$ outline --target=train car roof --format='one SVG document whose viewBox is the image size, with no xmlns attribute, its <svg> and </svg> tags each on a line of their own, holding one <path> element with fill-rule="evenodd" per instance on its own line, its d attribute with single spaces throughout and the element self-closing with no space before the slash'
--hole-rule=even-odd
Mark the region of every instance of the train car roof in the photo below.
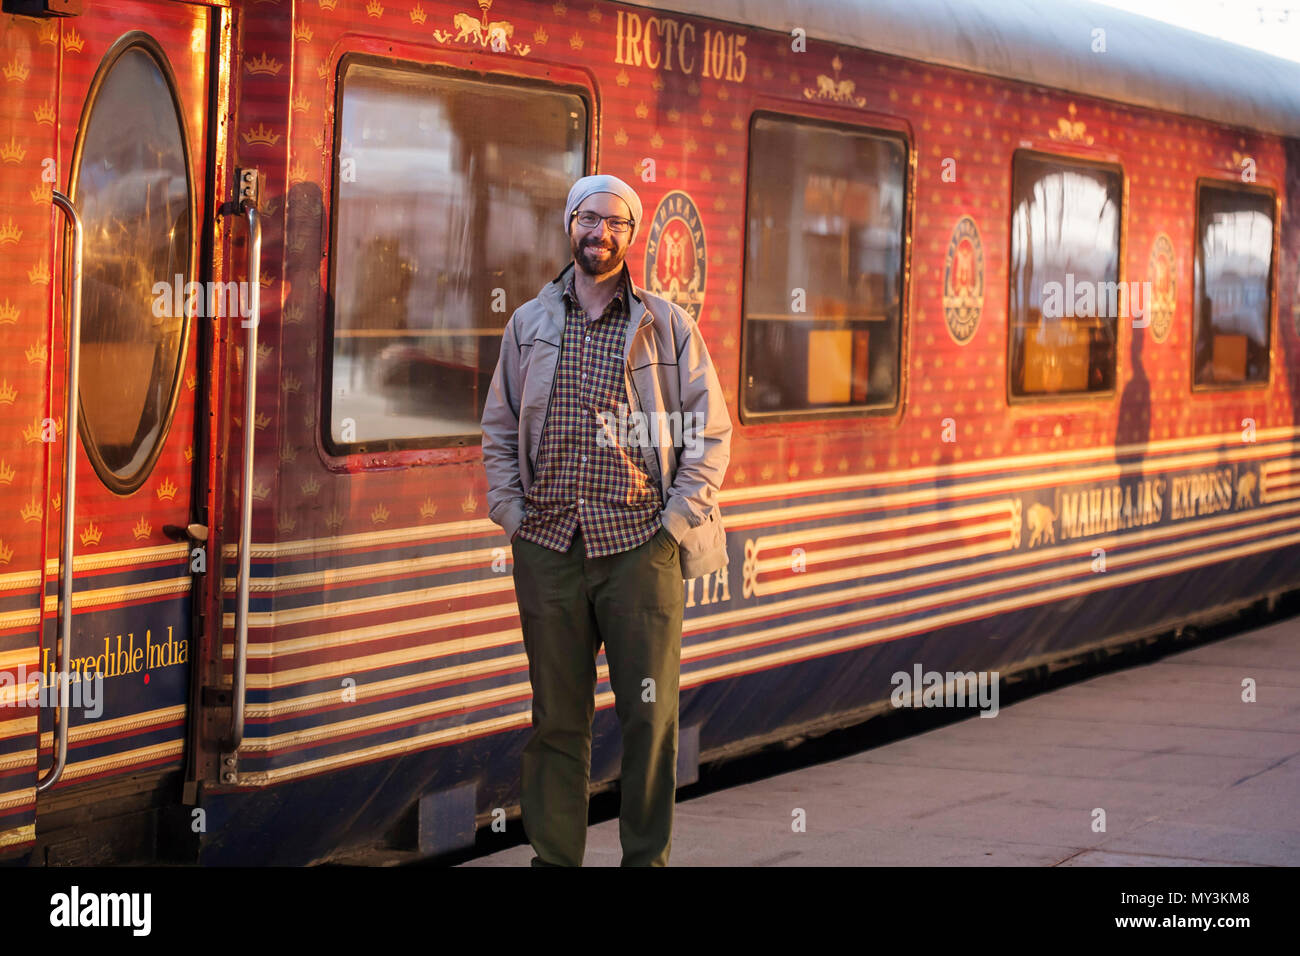
<svg viewBox="0 0 1300 956">
<path fill-rule="evenodd" d="M 1300 138 L 1300 64 L 1138 15 L 1081 0 L 835 0 L 630 0 L 634 5 L 727 21 L 786 33 L 803 26 L 808 37 L 921 61 L 1201 118 L 1228 125 Z M 1105 29 L 1105 53 L 1093 53 L 1093 30 Z"/>
</svg>

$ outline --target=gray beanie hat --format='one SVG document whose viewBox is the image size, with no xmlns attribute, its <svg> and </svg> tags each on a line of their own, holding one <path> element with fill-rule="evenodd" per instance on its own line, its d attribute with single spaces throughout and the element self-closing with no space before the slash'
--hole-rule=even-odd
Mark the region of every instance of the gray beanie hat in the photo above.
<svg viewBox="0 0 1300 956">
<path fill-rule="evenodd" d="M 626 202 L 634 223 L 628 243 L 629 248 L 640 229 L 642 216 L 642 204 L 636 193 L 626 182 L 612 175 L 593 175 L 584 177 L 575 182 L 569 193 L 564 214 L 564 226 L 567 236 L 569 232 L 572 213 L 584 200 L 593 194 L 603 192 L 610 193 L 617 196 Z"/>
</svg>

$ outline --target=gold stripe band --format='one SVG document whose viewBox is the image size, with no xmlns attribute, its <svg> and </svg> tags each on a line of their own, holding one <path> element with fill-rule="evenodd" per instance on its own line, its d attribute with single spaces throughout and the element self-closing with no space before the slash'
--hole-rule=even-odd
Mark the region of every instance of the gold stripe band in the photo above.
<svg viewBox="0 0 1300 956">
<path fill-rule="evenodd" d="M 1098 586 L 1091 580 L 992 601 L 970 607 L 787 649 L 713 667 L 682 673 L 682 688 L 795 661 L 861 647 L 918 631 L 929 631 L 970 620 L 1090 593 Z M 529 694 L 529 685 L 526 681 L 467 695 L 269 737 L 246 740 L 240 752 L 268 752 L 319 743 L 330 738 L 382 730 L 388 724 L 425 718 L 430 720 L 441 713 Z M 978 596 L 990 588 L 974 586 L 956 592 L 934 595 L 926 599 L 905 599 L 870 609 L 870 613 L 851 611 L 810 622 L 785 623 L 756 633 L 728 637 L 685 647 L 681 650 L 683 661 L 736 652 L 748 646 L 796 637 L 811 627 L 821 630 L 849 626 L 926 606 L 940 606 Z M 1180 560 L 1123 571 L 1118 569 L 1147 562 L 1146 554 L 1120 555 L 1111 560 L 1105 574 L 1108 587 L 1126 585 L 1300 542 L 1300 531 L 1283 538 L 1274 538 Z M 1023 575 L 1016 583 L 1037 583 L 1060 578 L 1060 568 Z M 1248 532 L 1237 531 L 1220 535 L 1214 543 L 1225 543 Z M 597 680 L 607 677 L 607 666 L 599 667 Z M 1300 527 L 1300 517 L 1286 523 L 1286 527 Z M 370 753 L 372 747 L 354 753 Z"/>
</svg>

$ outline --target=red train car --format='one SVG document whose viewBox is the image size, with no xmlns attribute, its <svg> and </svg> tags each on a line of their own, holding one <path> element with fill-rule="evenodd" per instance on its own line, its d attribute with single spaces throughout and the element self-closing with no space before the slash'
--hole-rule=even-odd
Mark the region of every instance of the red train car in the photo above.
<svg viewBox="0 0 1300 956">
<path fill-rule="evenodd" d="M 568 184 L 587 171 L 613 172 L 637 186 L 651 220 L 628 258 L 637 281 L 687 308 L 707 338 L 737 430 L 723 498 L 731 566 L 686 587 L 679 782 L 695 780 L 699 761 L 863 720 L 891 706 L 892 675 L 924 669 L 1020 673 L 1142 639 L 1300 586 L 1300 467 L 1295 456 L 1300 361 L 1300 67 L 1090 4 L 1061 4 L 1028 22 L 985 0 L 954 11 L 936 0 L 820 4 L 801 21 L 773 2 L 619 4 L 596 0 L 6 0 L 0 23 L 0 332 L 7 354 L 0 391 L 0 856 L 48 864 L 161 857 L 206 862 L 313 862 L 380 845 L 425 855 L 467 844 L 478 825 L 518 812 L 517 764 L 531 714 L 505 537 L 486 517 L 477 425 L 505 321 L 566 262 L 560 216 Z M 617 781 L 617 726 L 602 658 L 592 769 L 594 789 Z"/>
</svg>

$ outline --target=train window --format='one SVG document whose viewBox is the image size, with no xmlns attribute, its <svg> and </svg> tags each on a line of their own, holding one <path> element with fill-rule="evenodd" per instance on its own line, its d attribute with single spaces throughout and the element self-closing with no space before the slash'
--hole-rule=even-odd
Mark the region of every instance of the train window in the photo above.
<svg viewBox="0 0 1300 956">
<path fill-rule="evenodd" d="M 341 68 L 336 139 L 332 286 L 333 314 L 325 396 L 328 445 L 336 452 L 468 444 L 480 441 L 480 420 L 505 325 L 515 308 L 532 298 L 571 254 L 560 220 L 569 187 L 585 170 L 588 114 L 585 100 L 576 93 L 512 81 L 475 79 L 431 67 L 350 56 Z"/>
<path fill-rule="evenodd" d="M 908 149 L 904 138 L 886 132 L 774 114 L 756 114 L 751 124 L 746 233 L 741 415 L 752 420 L 851 414 L 894 407 L 897 401 Z"/>
<path fill-rule="evenodd" d="M 1119 283 L 1122 177 L 1119 169 L 1082 161 L 1019 151 L 1014 155 L 1009 282 L 1009 360 L 1010 396 L 1014 397 L 1111 392 L 1115 386 L 1117 320 L 1129 314 L 1127 288 Z"/>
<path fill-rule="evenodd" d="M 1198 190 L 1197 241 L 1194 258 L 1194 384 L 1206 386 L 1268 382 L 1269 375 L 1270 323 L 1274 236 L 1275 196 L 1263 190 L 1202 182 Z"/>
<path fill-rule="evenodd" d="M 103 483 L 117 494 L 129 494 L 145 482 L 163 445 L 179 395 L 188 322 L 184 286 L 192 279 L 193 193 L 185 134 L 171 73 L 163 53 L 151 39 L 137 34 L 108 53 L 90 89 L 72 165 L 72 196 L 83 218 L 83 280 L 79 394 L 81 439 L 91 462 Z"/>
</svg>

